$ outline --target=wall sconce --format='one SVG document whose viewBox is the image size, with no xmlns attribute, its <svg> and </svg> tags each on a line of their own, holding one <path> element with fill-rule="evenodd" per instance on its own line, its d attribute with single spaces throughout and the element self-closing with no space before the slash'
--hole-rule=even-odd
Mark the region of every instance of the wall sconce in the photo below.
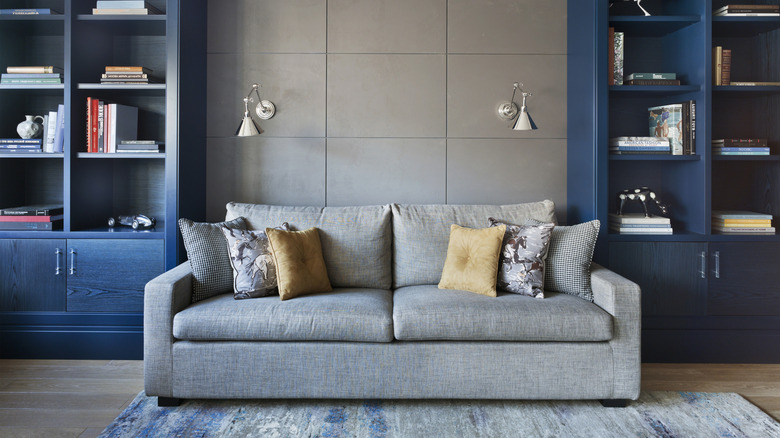
<svg viewBox="0 0 780 438">
<path fill-rule="evenodd" d="M 261 99 L 259 92 L 260 84 L 254 83 L 250 91 L 244 99 L 245 110 L 243 118 L 235 135 L 239 137 L 254 136 L 261 134 L 264 132 L 256 123 L 251 116 L 249 109 L 249 102 L 253 101 L 251 96 L 253 92 L 257 95 L 258 103 L 255 109 L 257 116 L 261 119 L 266 120 L 272 118 L 275 114 L 275 105 L 270 101 Z"/>
<path fill-rule="evenodd" d="M 514 87 L 511 101 L 500 104 L 497 110 L 499 117 L 506 120 L 512 120 L 518 117 L 512 128 L 514 130 L 534 130 L 538 129 L 527 111 L 526 102 L 527 97 L 533 94 L 524 91 L 521 87 L 522 83 L 515 82 L 512 87 Z M 519 111 L 517 106 L 514 102 L 515 92 L 520 89 L 522 96 L 522 104 Z"/>
</svg>

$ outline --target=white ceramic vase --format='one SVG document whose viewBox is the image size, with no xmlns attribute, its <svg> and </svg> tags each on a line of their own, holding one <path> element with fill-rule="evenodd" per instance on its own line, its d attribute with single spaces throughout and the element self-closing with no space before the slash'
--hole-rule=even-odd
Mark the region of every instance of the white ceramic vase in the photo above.
<svg viewBox="0 0 780 438">
<path fill-rule="evenodd" d="M 43 123 L 44 119 L 42 116 L 25 115 L 25 120 L 17 125 L 17 132 L 21 138 L 26 139 L 36 138 L 42 135 L 43 127 L 42 123 L 37 122 L 36 120 L 40 119 Z"/>
</svg>

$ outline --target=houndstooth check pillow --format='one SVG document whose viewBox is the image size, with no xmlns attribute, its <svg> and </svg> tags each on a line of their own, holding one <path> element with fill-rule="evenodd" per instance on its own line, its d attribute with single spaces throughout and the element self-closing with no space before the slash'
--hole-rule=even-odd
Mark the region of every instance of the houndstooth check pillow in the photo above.
<svg viewBox="0 0 780 438">
<path fill-rule="evenodd" d="M 571 226 L 558 226 L 553 229 L 546 261 L 544 286 L 545 290 L 561 292 L 578 296 L 593 303 L 593 294 L 591 286 L 590 268 L 600 225 L 599 219 Z M 525 223 L 537 225 L 542 222 L 530 220 Z"/>
<path fill-rule="evenodd" d="M 247 225 L 243 216 L 230 221 L 217 223 L 202 223 L 183 218 L 179 219 L 178 223 L 191 267 L 193 278 L 193 303 L 219 294 L 233 292 L 233 275 L 228 253 L 227 242 L 222 232 L 222 227 L 245 230 Z"/>
</svg>

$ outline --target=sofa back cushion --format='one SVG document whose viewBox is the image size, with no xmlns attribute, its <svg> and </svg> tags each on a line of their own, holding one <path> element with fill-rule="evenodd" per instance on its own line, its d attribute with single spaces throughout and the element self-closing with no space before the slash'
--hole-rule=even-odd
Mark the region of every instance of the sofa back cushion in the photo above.
<svg viewBox="0 0 780 438">
<path fill-rule="evenodd" d="M 394 263 L 393 284 L 395 288 L 416 285 L 439 284 L 447 253 L 451 224 L 473 228 L 483 228 L 488 226 L 488 217 L 507 223 L 523 223 L 529 219 L 556 223 L 554 202 L 548 200 L 538 202 L 508 205 L 392 205 L 393 223 L 393 259 Z"/>
<path fill-rule="evenodd" d="M 304 230 L 314 227 L 318 228 L 324 258 L 328 276 L 333 287 L 359 287 L 383 289 L 390 289 L 392 280 L 392 258 L 391 215 L 390 206 L 322 207 L 300 206 L 277 206 L 258 204 L 234 203 L 227 203 L 227 220 L 239 217 L 245 217 L 249 229 L 262 230 L 287 222 L 292 230 Z"/>
</svg>

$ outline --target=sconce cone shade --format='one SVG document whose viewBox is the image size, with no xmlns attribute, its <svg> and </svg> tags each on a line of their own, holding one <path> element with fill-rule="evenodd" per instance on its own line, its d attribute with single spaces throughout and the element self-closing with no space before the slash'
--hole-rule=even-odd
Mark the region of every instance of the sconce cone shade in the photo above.
<svg viewBox="0 0 780 438">
<path fill-rule="evenodd" d="M 255 122 L 247 112 L 244 116 L 238 129 L 235 135 L 239 137 L 256 136 L 261 134 L 264 132 Z"/>
<path fill-rule="evenodd" d="M 534 130 L 538 129 L 530 116 L 524 107 L 519 114 L 515 123 L 512 129 L 515 130 Z"/>
</svg>

